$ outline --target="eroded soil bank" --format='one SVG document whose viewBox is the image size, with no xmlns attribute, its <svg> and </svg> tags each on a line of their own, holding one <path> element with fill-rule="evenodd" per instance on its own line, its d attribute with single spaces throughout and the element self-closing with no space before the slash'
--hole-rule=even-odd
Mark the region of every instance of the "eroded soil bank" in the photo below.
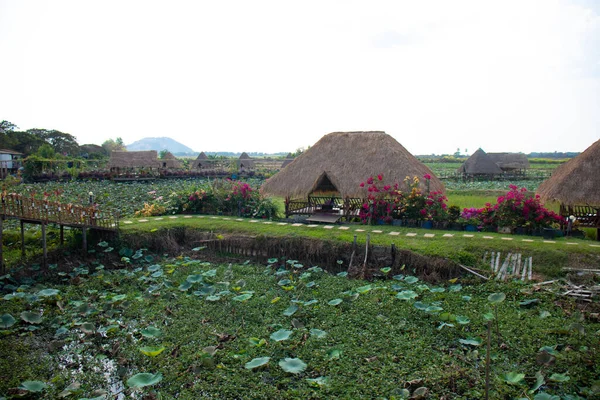
<svg viewBox="0 0 600 400">
<path fill-rule="evenodd" d="M 387 267 L 393 268 L 386 275 L 407 274 L 415 275 L 424 280 L 434 282 L 450 279 L 463 275 L 463 270 L 454 262 L 445 258 L 424 256 L 413 252 L 394 247 L 355 245 L 351 243 L 342 243 L 302 237 L 284 237 L 250 236 L 200 231 L 183 227 L 177 227 L 148 233 L 122 236 L 121 240 L 130 248 L 145 248 L 156 254 L 185 254 L 201 247 L 203 253 L 209 253 L 211 257 L 250 260 L 259 263 L 266 263 L 269 258 L 277 258 L 281 260 L 295 260 L 306 266 L 318 266 L 334 273 L 347 271 L 351 277 L 363 277 L 369 279 L 383 274 L 379 269 Z"/>
</svg>

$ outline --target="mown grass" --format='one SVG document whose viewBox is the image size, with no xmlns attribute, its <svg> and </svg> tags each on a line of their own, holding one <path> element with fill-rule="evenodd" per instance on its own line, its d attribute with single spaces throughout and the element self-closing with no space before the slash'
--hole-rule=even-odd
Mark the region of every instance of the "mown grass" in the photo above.
<svg viewBox="0 0 600 400">
<path fill-rule="evenodd" d="M 364 244 L 368 233 L 373 245 L 388 246 L 395 244 L 397 248 L 414 251 L 422 255 L 447 258 L 466 265 L 490 268 L 482 262 L 485 252 L 521 253 L 523 257 L 533 257 L 533 267 L 535 272 L 548 277 L 564 276 L 562 268 L 568 265 L 573 254 L 583 263 L 588 262 L 596 266 L 600 252 L 600 248 L 590 246 L 593 242 L 584 240 L 560 238 L 556 238 L 554 243 L 546 243 L 539 237 L 509 235 L 513 240 L 501 240 L 508 235 L 493 233 L 480 233 L 432 230 L 394 226 L 377 226 L 349 225 L 349 230 L 331 229 L 323 229 L 323 226 L 312 227 L 304 226 L 295 227 L 290 225 L 280 226 L 275 223 L 265 224 L 263 220 L 253 223 L 246 219 L 239 221 L 232 219 L 225 220 L 219 217 L 202 216 L 185 219 L 181 215 L 177 219 L 165 218 L 158 220 L 151 218 L 146 222 L 140 222 L 136 219 L 131 219 L 132 224 L 121 224 L 122 233 L 126 236 L 153 232 L 160 236 L 160 230 L 178 227 L 225 234 L 237 234 L 272 237 L 303 237 L 352 243 L 356 234 L 358 243 Z M 424 233 L 432 233 L 436 236 L 432 238 L 424 237 Z M 406 237 L 408 232 L 419 233 L 414 237 Z M 388 235 L 391 231 L 400 232 L 397 236 Z M 446 233 L 453 234 L 453 237 L 442 237 Z M 474 234 L 473 238 L 466 237 L 462 234 Z M 371 233 L 372 230 L 379 230 L 383 233 Z M 566 245 L 568 241 L 578 245 Z M 535 241 L 524 243 L 523 239 Z M 356 228 L 365 230 L 357 233 Z M 483 240 L 484 235 L 492 238 Z"/>
<path fill-rule="evenodd" d="M 110 271 L 102 266 L 115 263 L 110 254 L 115 252 L 107 242 L 100 249 L 97 261 L 69 273 L 61 272 L 53 283 L 32 282 L 0 300 L 0 313 L 14 316 L 17 323 L 4 329 L 0 350 L 0 397 L 27 380 L 39 380 L 49 385 L 38 398 L 54 399 L 69 385 L 77 381 L 81 387 L 72 391 L 71 398 L 133 393 L 125 382 L 137 373 L 163 374 L 160 383 L 141 389 L 134 397 L 195 399 L 199 398 L 240 399 L 308 398 L 399 399 L 421 387 L 426 388 L 432 398 L 471 399 L 484 397 L 486 316 L 492 309 L 487 296 L 500 291 L 506 294 L 506 300 L 498 306 L 498 329 L 494 328 L 491 345 L 491 398 L 519 398 L 534 386 L 536 372 L 541 371 L 545 382 L 535 393 L 593 396 L 600 367 L 596 362 L 600 348 L 597 338 L 600 323 L 589 319 L 589 312 L 580 313 L 571 299 L 556 300 L 557 287 L 547 286 L 538 291 L 533 285 L 516 282 L 505 285 L 494 282 L 473 285 L 460 280 L 436 287 L 407 277 L 371 282 L 352 280 L 283 260 L 271 260 L 272 266 L 215 264 L 203 260 L 201 251 L 188 256 L 160 260 L 145 253 L 127 259 Z M 278 363 L 285 358 L 299 358 L 307 365 L 305 371 L 295 374 L 285 372 Z M 29 324 L 18 317 L 24 310 L 42 315 L 42 322 Z M 553 362 L 541 366 L 535 361 L 543 348 L 555 354 Z M 268 364 L 256 369 L 244 368 L 249 361 L 262 357 L 270 357 Z M 270 336 L 281 328 L 292 331 L 289 340 L 277 341 Z M 146 345 L 165 349 L 152 358 L 139 350 Z M 524 373 L 524 379 L 514 385 L 506 381 L 506 373 Z M 161 330 L 158 338 L 145 337 L 141 332 L 151 326 Z M 19 284 L 3 277 L 3 292 L 10 292 Z M 416 298 L 407 301 L 396 298 L 398 292 L 412 293 Z M 42 295 L 41 289 L 58 289 L 56 294 Z M 327 303 L 336 298 L 342 301 L 337 307 Z M 527 306 L 520 305 L 524 300 L 536 300 Z M 243 293 L 247 300 L 235 301 Z M 390 275 L 408 272 L 391 270 Z"/>
</svg>

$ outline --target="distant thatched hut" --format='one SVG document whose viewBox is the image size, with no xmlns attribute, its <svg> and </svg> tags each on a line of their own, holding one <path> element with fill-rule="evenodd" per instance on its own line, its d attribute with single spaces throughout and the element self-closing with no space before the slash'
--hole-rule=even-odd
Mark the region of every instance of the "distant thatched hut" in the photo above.
<svg viewBox="0 0 600 400">
<path fill-rule="evenodd" d="M 182 163 L 170 152 L 166 152 L 162 159 L 158 160 L 162 168 L 171 169 L 178 169 L 182 168 Z"/>
<path fill-rule="evenodd" d="M 296 202 L 305 205 L 306 210 L 298 210 L 298 214 L 307 214 L 323 200 L 334 198 L 336 202 L 348 216 L 367 196 L 367 188 L 359 185 L 368 178 L 382 173 L 387 183 L 397 182 L 402 183 L 406 177 L 422 177 L 427 174 L 431 176 L 430 191 L 444 191 L 444 186 L 428 167 L 419 161 L 392 137 L 383 132 L 374 132 L 337 132 L 326 135 L 313 146 L 297 157 L 292 163 L 265 182 L 262 187 L 263 192 L 286 197 L 286 201 L 290 207 Z M 288 207 L 286 214 L 294 214 L 294 209 Z"/>
<path fill-rule="evenodd" d="M 515 174 L 525 174 L 530 165 L 526 155 L 522 153 L 488 153 L 488 155 L 493 162 L 504 172 Z"/>
<path fill-rule="evenodd" d="M 192 164 L 191 168 L 194 169 L 199 169 L 208 168 L 210 164 L 205 161 L 209 159 L 207 156 L 204 152 L 201 152 Z"/>
<path fill-rule="evenodd" d="M 255 168 L 255 163 L 249 155 L 245 152 L 243 152 L 240 156 L 237 162 L 238 166 L 238 167 L 241 171 L 251 169 Z"/>
<path fill-rule="evenodd" d="M 458 168 L 457 173 L 467 177 L 484 176 L 490 177 L 504 173 L 501 168 L 491 159 L 487 153 L 480 148 L 474 153 Z"/>
<path fill-rule="evenodd" d="M 560 213 L 563 217 L 575 216 L 581 225 L 598 228 L 598 241 L 600 238 L 600 139 L 582 153 L 557 168 L 549 179 L 543 182 L 539 187 L 537 192 L 543 201 L 550 202 L 561 202 Z"/>
<path fill-rule="evenodd" d="M 158 153 L 154 150 L 150 150 L 146 151 L 112 151 L 110 156 L 109 167 L 112 171 L 116 171 L 142 169 L 146 169 L 150 170 L 159 168 L 160 166 L 158 159 Z"/>
<path fill-rule="evenodd" d="M 288 153 L 288 154 L 285 159 L 280 168 L 282 169 L 284 168 L 293 161 L 294 161 L 294 159 L 291 153 Z"/>
</svg>

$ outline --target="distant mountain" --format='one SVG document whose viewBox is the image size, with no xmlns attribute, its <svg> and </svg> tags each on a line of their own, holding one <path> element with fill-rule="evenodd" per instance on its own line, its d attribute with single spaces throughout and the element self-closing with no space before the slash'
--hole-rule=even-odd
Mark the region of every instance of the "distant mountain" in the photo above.
<svg viewBox="0 0 600 400">
<path fill-rule="evenodd" d="M 157 138 L 145 138 L 137 141 L 126 146 L 128 151 L 134 151 L 155 150 L 159 152 L 163 150 L 167 150 L 173 154 L 178 153 L 197 153 L 192 149 L 170 138 L 166 137 L 161 137 Z"/>
</svg>

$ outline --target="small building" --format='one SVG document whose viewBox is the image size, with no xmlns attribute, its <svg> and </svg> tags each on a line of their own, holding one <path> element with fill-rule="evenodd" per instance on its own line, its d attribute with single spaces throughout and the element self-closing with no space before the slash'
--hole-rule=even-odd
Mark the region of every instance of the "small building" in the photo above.
<svg viewBox="0 0 600 400">
<path fill-rule="evenodd" d="M 255 168 L 255 163 L 251 157 L 245 152 L 243 152 L 240 156 L 237 162 L 238 168 L 241 171 L 249 170 Z"/>
<path fill-rule="evenodd" d="M 158 170 L 161 165 L 158 159 L 158 153 L 154 150 L 149 150 L 145 151 L 112 151 L 110 156 L 109 165 L 110 171 L 119 173 L 129 171 L 145 170 L 149 172 L 154 170 Z"/>
<path fill-rule="evenodd" d="M 181 169 L 182 167 L 182 163 L 170 152 L 166 152 L 162 159 L 159 160 L 159 161 L 161 168 L 166 169 Z"/>
<path fill-rule="evenodd" d="M 292 162 L 294 161 L 294 158 L 291 153 L 288 153 L 288 154 L 284 160 L 280 168 L 282 169 L 284 168 Z"/>
<path fill-rule="evenodd" d="M 465 177 L 491 177 L 503 174 L 502 170 L 492 159 L 487 153 L 480 148 L 474 153 L 458 168 L 457 173 Z"/>
<path fill-rule="evenodd" d="M 13 150 L 7 149 L 0 149 L 0 178 L 4 178 L 10 174 L 15 172 L 22 166 L 21 162 L 23 155 L 22 153 Z"/>
<path fill-rule="evenodd" d="M 526 155 L 522 153 L 488 153 L 488 155 L 493 162 L 504 172 L 507 173 L 520 175 L 524 175 L 530 166 Z"/>
<path fill-rule="evenodd" d="M 544 202 L 560 202 L 560 214 L 565 220 L 573 215 L 581 226 L 597 228 L 597 239 L 600 240 L 600 142 L 599 139 L 582 153 L 557 168 L 548 179 L 539 186 L 537 193 Z"/>
<path fill-rule="evenodd" d="M 211 167 L 211 164 L 206 160 L 210 160 L 204 152 L 201 152 L 191 165 L 191 169 L 195 170 L 200 169 L 206 169 Z"/>
</svg>

